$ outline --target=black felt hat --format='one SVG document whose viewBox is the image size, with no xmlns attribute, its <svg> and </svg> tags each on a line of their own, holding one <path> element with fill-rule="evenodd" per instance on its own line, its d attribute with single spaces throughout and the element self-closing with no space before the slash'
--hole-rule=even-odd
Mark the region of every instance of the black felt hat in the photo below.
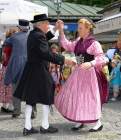
<svg viewBox="0 0 121 140">
<path fill-rule="evenodd" d="M 46 16 L 48 15 L 44 14 L 39 14 L 41 15 L 36 15 L 34 16 L 34 20 L 30 21 L 31 23 L 35 23 L 41 21 L 45 21 L 46 20 L 51 21 L 51 19 Z"/>
<path fill-rule="evenodd" d="M 19 26 L 29 26 L 29 21 L 28 20 L 20 19 L 19 20 Z"/>
</svg>

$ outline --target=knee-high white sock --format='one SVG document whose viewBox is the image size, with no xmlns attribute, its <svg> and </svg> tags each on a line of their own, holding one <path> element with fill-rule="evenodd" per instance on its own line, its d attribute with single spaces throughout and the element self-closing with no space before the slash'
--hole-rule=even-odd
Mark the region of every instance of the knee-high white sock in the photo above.
<svg viewBox="0 0 121 140">
<path fill-rule="evenodd" d="M 96 122 L 96 125 L 92 128 L 96 130 L 102 125 L 100 119 Z"/>
<path fill-rule="evenodd" d="M 32 107 L 31 105 L 26 105 L 25 114 L 25 128 L 29 130 L 32 128 L 31 121 Z"/>
<path fill-rule="evenodd" d="M 49 106 L 47 105 L 43 105 L 42 108 L 43 112 L 42 117 L 42 126 L 44 129 L 48 129 L 49 127 L 49 123 L 48 118 L 50 110 Z"/>
</svg>

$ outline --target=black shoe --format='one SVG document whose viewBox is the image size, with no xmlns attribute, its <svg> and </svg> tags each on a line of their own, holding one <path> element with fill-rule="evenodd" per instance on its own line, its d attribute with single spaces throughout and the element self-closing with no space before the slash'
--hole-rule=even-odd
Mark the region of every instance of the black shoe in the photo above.
<svg viewBox="0 0 121 140">
<path fill-rule="evenodd" d="M 82 124 L 78 127 L 72 127 L 71 130 L 73 131 L 77 131 L 83 128 L 84 126 L 84 124 Z"/>
<path fill-rule="evenodd" d="M 58 132 L 58 129 L 50 126 L 48 129 L 44 129 L 43 127 L 40 127 L 40 133 L 44 133 L 42 134 L 49 133 L 54 133 Z"/>
<path fill-rule="evenodd" d="M 12 114 L 12 118 L 18 118 L 20 115 L 21 114 Z"/>
<path fill-rule="evenodd" d="M 89 132 L 97 132 L 102 130 L 103 129 L 103 125 L 102 125 L 97 129 L 90 129 Z"/>
<path fill-rule="evenodd" d="M 1 107 L 1 112 L 6 113 L 13 113 L 13 111 L 5 108 L 3 107 Z"/>
<path fill-rule="evenodd" d="M 40 132 L 32 127 L 30 130 L 29 130 L 25 128 L 23 130 L 23 135 L 25 136 L 38 133 Z"/>
</svg>

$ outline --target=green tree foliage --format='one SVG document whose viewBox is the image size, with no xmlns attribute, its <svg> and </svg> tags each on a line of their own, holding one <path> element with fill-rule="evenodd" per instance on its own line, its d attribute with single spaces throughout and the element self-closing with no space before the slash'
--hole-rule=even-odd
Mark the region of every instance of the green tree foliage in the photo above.
<svg viewBox="0 0 121 140">
<path fill-rule="evenodd" d="M 119 1 L 117 0 L 62 0 L 64 1 L 72 3 L 76 3 L 81 4 L 94 6 L 103 7 L 106 5 L 116 1 Z"/>
</svg>

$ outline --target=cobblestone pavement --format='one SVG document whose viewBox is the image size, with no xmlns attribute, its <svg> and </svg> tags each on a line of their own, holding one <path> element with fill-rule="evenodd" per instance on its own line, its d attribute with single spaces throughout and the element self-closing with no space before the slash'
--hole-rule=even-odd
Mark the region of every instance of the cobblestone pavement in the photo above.
<svg viewBox="0 0 121 140">
<path fill-rule="evenodd" d="M 54 114 L 52 115 L 50 115 L 50 121 L 52 125 L 59 128 L 59 132 L 55 134 L 37 134 L 30 136 L 24 137 L 22 136 L 22 132 L 24 125 L 24 113 L 17 119 L 11 119 L 11 115 L 8 115 L 0 113 L 0 140 L 120 140 L 121 138 L 121 100 L 120 102 L 110 103 L 104 105 L 103 110 L 103 116 L 102 120 L 104 125 L 104 129 L 100 132 L 96 133 L 89 133 L 88 131 L 91 127 L 91 125 L 87 125 L 80 131 L 76 132 L 72 132 L 70 129 L 73 125 L 73 123 L 66 120 L 54 109 Z M 39 129 L 41 122 L 41 105 L 40 105 L 37 106 L 38 111 L 37 119 L 33 120 L 34 127 L 38 128 Z M 25 104 L 22 104 L 22 111 L 24 111 Z"/>
</svg>

